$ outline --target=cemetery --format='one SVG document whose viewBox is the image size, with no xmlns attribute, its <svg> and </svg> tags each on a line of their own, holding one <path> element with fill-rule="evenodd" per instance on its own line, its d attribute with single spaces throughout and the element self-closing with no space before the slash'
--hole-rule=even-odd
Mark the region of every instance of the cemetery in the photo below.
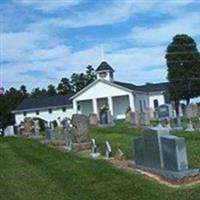
<svg viewBox="0 0 200 200">
<path fill-rule="evenodd" d="M 38 190 L 48 186 L 49 192 L 45 191 L 45 199 L 58 189 L 57 198 L 64 199 L 62 188 L 66 188 L 71 198 L 75 200 L 78 194 L 74 190 L 78 186 L 83 198 L 87 196 L 90 199 L 95 199 L 97 194 L 98 199 L 103 199 L 105 194 L 110 199 L 125 199 L 130 196 L 134 195 L 141 199 L 155 199 L 162 195 L 162 199 L 173 199 L 175 194 L 177 199 L 188 199 L 187 196 L 190 195 L 191 199 L 198 199 L 200 192 L 200 176 L 199 172 L 200 166 L 200 151 L 199 144 L 200 140 L 199 119 L 199 112 L 193 103 L 185 109 L 185 115 L 181 119 L 181 128 L 177 129 L 176 117 L 170 105 L 160 105 L 157 112 L 157 118 L 152 120 L 142 114 L 138 115 L 131 111 L 126 111 L 126 119 L 122 120 L 112 121 L 112 126 L 108 125 L 110 120 L 103 118 L 98 120 L 95 114 L 91 114 L 88 116 L 81 114 L 73 114 L 71 118 L 60 118 L 49 122 L 43 121 L 43 131 L 41 124 L 38 119 L 27 118 L 19 127 L 8 126 L 4 131 L 4 137 L 0 139 L 0 148 L 3 158 L 5 164 L 0 167 L 3 174 L 3 179 L 7 177 L 9 173 L 13 173 L 11 164 L 20 166 L 20 172 L 12 175 L 14 179 L 22 178 L 26 183 L 31 175 L 31 180 L 22 194 L 25 195 L 20 199 L 26 199 L 26 190 L 29 190 L 30 185 L 33 192 L 37 191 L 38 199 L 42 195 Z M 14 185 L 12 184 L 8 187 L 14 187 L 18 191 L 14 194 L 19 196 L 22 189 L 20 185 Z M 120 179 L 120 187 L 124 189 L 119 193 L 117 183 Z M 20 175 L 24 169 L 27 173 L 27 178 Z M 146 187 L 146 193 L 141 195 L 141 189 Z M 60 189 L 58 185 L 53 186 L 57 182 L 63 186 Z M 103 190 L 101 194 L 100 184 L 104 184 Z M 0 188 L 5 188 L 4 184 L 0 182 Z M 43 175 L 48 172 L 48 177 Z M 54 182 L 48 182 L 50 178 Z M 10 152 L 16 153 L 17 157 Z M 21 160 L 21 164 L 16 160 Z M 32 185 L 36 181 L 37 185 Z M 157 191 L 152 193 L 147 191 Z M 7 194 L 9 199 L 10 194 Z"/>
<path fill-rule="evenodd" d="M 200 1 L 194 0 L 161 1 L 155 0 L 101 0 L 97 1 L 81 0 L 2 0 L 0 4 L 1 43 L 0 68 L 0 200 L 200 200 L 200 41 Z"/>
</svg>

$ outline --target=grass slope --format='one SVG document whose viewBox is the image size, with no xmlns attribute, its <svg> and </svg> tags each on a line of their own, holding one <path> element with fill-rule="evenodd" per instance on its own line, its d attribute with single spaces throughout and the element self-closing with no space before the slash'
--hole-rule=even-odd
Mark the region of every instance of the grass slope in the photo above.
<svg viewBox="0 0 200 200">
<path fill-rule="evenodd" d="M 51 199 L 68 200 L 123 200 L 129 199 L 133 200 L 137 199 L 140 200 L 144 199 L 153 200 L 159 199 L 166 200 L 196 200 L 200 199 L 200 185 L 182 189 L 172 189 L 151 180 L 136 173 L 129 173 L 115 168 L 110 164 L 102 160 L 94 160 L 80 157 L 71 153 L 64 153 L 35 141 L 21 138 L 0 138 L 0 200 L 30 200 L 34 199 L 41 200 Z M 124 124 L 108 129 L 93 129 L 92 134 L 97 140 L 101 150 L 103 150 L 104 140 L 109 140 L 114 145 L 114 149 L 120 148 L 130 157 L 132 157 L 132 138 L 138 137 L 139 131 L 128 130 Z M 195 135 L 191 134 L 184 134 L 189 148 L 189 158 L 191 162 L 200 168 L 200 135 Z"/>
</svg>

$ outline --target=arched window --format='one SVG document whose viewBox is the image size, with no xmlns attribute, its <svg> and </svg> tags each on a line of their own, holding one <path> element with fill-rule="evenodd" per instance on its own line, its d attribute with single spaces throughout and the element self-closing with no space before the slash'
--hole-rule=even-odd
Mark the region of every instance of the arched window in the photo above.
<svg viewBox="0 0 200 200">
<path fill-rule="evenodd" d="M 158 100 L 156 98 L 153 103 L 154 103 L 154 109 L 158 108 L 159 104 Z"/>
</svg>

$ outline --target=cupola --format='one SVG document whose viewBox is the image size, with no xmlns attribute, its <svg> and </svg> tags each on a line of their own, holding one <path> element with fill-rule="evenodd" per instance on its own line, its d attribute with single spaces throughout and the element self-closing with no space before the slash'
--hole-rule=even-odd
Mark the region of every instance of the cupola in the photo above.
<svg viewBox="0 0 200 200">
<path fill-rule="evenodd" d="M 100 65 L 98 66 L 96 70 L 97 78 L 98 79 L 104 79 L 108 81 L 113 81 L 114 77 L 113 74 L 114 76 L 114 70 L 106 61 L 102 61 Z"/>
</svg>

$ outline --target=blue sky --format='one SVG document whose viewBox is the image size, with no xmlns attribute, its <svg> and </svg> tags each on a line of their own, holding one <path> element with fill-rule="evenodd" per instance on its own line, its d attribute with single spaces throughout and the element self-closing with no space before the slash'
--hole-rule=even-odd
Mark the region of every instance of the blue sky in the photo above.
<svg viewBox="0 0 200 200">
<path fill-rule="evenodd" d="M 45 87 L 50 84 L 58 85 L 59 80 L 63 77 L 68 77 L 74 72 L 80 72 L 84 71 L 86 66 L 90 64 L 95 68 L 101 63 L 101 49 L 103 45 L 105 53 L 105 59 L 112 65 L 116 72 L 115 75 L 116 80 L 131 82 L 135 84 L 142 84 L 148 82 L 157 82 L 166 81 L 167 71 L 165 60 L 165 53 L 167 45 L 171 42 L 173 36 L 180 33 L 188 34 L 194 38 L 200 51 L 200 1 L 195 0 L 95 0 L 6 0 L 0 0 L 0 19 L 1 29 L 0 37 L 1 47 L 0 62 L 2 70 L 3 85 L 5 88 L 14 87 L 18 87 L 23 84 L 27 85 L 29 89 L 36 87 Z"/>
</svg>

